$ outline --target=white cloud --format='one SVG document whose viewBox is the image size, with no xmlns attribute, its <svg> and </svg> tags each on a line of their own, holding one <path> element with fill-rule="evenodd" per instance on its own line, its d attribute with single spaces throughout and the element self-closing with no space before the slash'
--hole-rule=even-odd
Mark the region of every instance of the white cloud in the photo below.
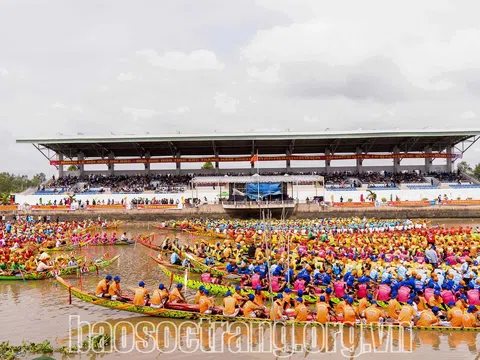
<svg viewBox="0 0 480 360">
<path fill-rule="evenodd" d="M 71 108 L 71 109 L 76 112 L 83 113 L 84 111 L 83 107 L 79 106 L 80 105 L 76 105 Z"/>
<path fill-rule="evenodd" d="M 159 114 L 159 112 L 155 110 L 151 109 L 132 108 L 130 107 L 124 107 L 123 106 L 122 111 L 127 114 L 131 114 L 134 118 L 136 120 L 144 118 L 151 118 L 154 116 Z"/>
<path fill-rule="evenodd" d="M 68 107 L 64 104 L 59 102 L 57 102 L 51 105 L 52 110 L 53 109 L 65 109 Z"/>
<path fill-rule="evenodd" d="M 261 70 L 257 67 L 248 67 L 246 71 L 248 75 L 251 79 L 259 81 L 265 83 L 269 83 L 273 84 L 280 81 L 279 75 L 280 65 L 278 64 L 274 64 L 266 67 L 264 70 Z"/>
<path fill-rule="evenodd" d="M 150 64 L 163 68 L 171 70 L 182 70 L 186 71 L 207 70 L 223 70 L 225 67 L 223 63 L 219 61 L 214 53 L 208 50 L 195 50 L 189 53 L 190 54 L 174 51 L 166 52 L 162 55 L 159 55 L 154 49 L 146 49 L 135 52 L 137 55 L 145 57 Z"/>
<path fill-rule="evenodd" d="M 129 72 L 127 73 L 120 73 L 117 78 L 120 81 L 126 81 L 141 80 L 142 78 L 142 76 L 138 76 L 133 74 L 134 73 Z"/>
<path fill-rule="evenodd" d="M 0 76 L 7 76 L 9 72 L 8 71 L 6 68 L 1 68 L 0 66 Z"/>
<path fill-rule="evenodd" d="M 462 112 L 461 117 L 463 119 L 472 119 L 476 118 L 476 113 L 472 111 L 467 111 L 463 113 Z"/>
<path fill-rule="evenodd" d="M 224 93 L 216 93 L 214 97 L 213 98 L 215 102 L 215 108 L 219 109 L 221 112 L 226 113 L 235 113 L 237 109 L 237 104 L 238 106 L 239 102 L 236 98 L 230 97 Z"/>
<path fill-rule="evenodd" d="M 99 87 L 99 91 L 101 92 L 105 92 L 109 90 L 109 87 L 105 85 L 103 85 Z"/>
<path fill-rule="evenodd" d="M 170 111 L 170 113 L 177 114 L 184 114 L 190 112 L 190 108 L 187 106 L 181 106 L 177 108 Z"/>
</svg>

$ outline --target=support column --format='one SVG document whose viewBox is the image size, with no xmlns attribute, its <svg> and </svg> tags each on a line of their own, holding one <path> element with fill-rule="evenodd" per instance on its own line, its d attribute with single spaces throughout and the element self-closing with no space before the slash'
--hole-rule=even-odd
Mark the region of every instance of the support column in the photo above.
<svg viewBox="0 0 480 360">
<path fill-rule="evenodd" d="M 219 172 L 219 161 L 216 161 L 215 164 L 215 173 L 218 174 Z M 217 159 L 219 156 L 219 152 L 217 151 L 215 151 L 214 155 Z"/>
<path fill-rule="evenodd" d="M 331 160 L 325 160 L 325 173 L 328 174 L 330 173 L 330 170 Z M 329 156 L 333 154 L 332 153 L 330 149 L 326 149 L 325 152 L 325 156 Z"/>
<path fill-rule="evenodd" d="M 447 170 L 447 172 L 453 172 L 454 170 L 453 165 L 453 161 L 452 157 L 451 157 L 453 151 L 453 147 L 452 145 L 448 145 L 446 149 L 447 154 L 451 156 L 449 158 L 448 156 L 446 164 Z"/>
<path fill-rule="evenodd" d="M 394 158 L 393 161 L 393 173 L 399 173 L 400 171 L 400 165 L 401 159 L 397 158 Z M 394 154 L 398 155 L 400 153 L 400 149 L 397 147 L 396 146 L 393 150 L 393 154 Z"/>
<path fill-rule="evenodd" d="M 176 174 L 179 175 L 180 175 L 181 169 L 181 164 L 180 162 L 176 162 Z M 180 159 L 181 155 L 181 153 L 179 152 L 177 152 L 175 157 L 177 158 L 175 159 Z"/>
<path fill-rule="evenodd" d="M 253 175 L 255 172 L 255 163 L 251 163 L 251 174 Z M 252 158 L 255 154 L 255 152 L 252 148 L 251 156 Z"/>
<path fill-rule="evenodd" d="M 357 157 L 356 162 L 356 170 L 359 175 L 362 171 L 363 159 L 358 159 Z M 357 148 L 356 153 L 358 155 L 362 155 L 363 153 L 362 149 L 361 148 Z"/>
<path fill-rule="evenodd" d="M 290 173 L 291 169 L 291 162 L 290 160 L 286 160 L 286 172 L 289 173 Z M 286 156 L 291 156 L 291 153 L 288 149 L 286 152 Z"/>
<path fill-rule="evenodd" d="M 148 162 L 147 162 L 143 165 L 145 165 L 145 173 L 146 175 L 150 175 L 151 169 L 150 163 Z M 144 156 L 146 161 L 150 160 L 151 157 L 150 152 L 146 152 Z"/>
<path fill-rule="evenodd" d="M 84 176 L 84 164 L 79 164 L 78 167 L 79 172 L 79 176 L 82 177 Z M 77 155 L 77 159 L 80 161 L 82 161 L 86 158 L 85 157 L 83 152 L 79 152 Z"/>
<path fill-rule="evenodd" d="M 108 164 L 108 168 L 109 174 L 110 176 L 114 176 L 115 172 L 114 170 L 115 168 L 115 164 L 111 163 L 113 164 Z M 110 160 L 114 160 L 115 158 L 115 156 L 113 152 L 110 152 L 108 155 L 108 159 Z"/>
<path fill-rule="evenodd" d="M 425 173 L 427 173 L 431 172 L 431 171 L 433 160 L 432 158 L 425 158 Z M 425 153 L 430 153 L 432 152 L 432 148 L 430 146 L 426 146 L 424 150 Z"/>
<path fill-rule="evenodd" d="M 64 167 L 63 165 L 59 165 L 58 168 L 58 178 L 63 178 L 64 174 Z M 58 153 L 57 156 L 58 161 L 63 161 L 64 159 L 64 157 L 62 153 Z"/>
</svg>

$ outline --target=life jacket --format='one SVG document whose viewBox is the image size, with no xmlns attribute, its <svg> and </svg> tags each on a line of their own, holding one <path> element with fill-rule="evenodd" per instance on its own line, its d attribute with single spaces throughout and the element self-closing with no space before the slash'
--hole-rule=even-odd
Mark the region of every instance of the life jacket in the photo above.
<svg viewBox="0 0 480 360">
<path fill-rule="evenodd" d="M 430 298 L 434 295 L 434 289 L 432 288 L 426 288 L 424 292 L 424 296 L 427 302 L 428 302 Z"/>
<path fill-rule="evenodd" d="M 357 293 L 357 297 L 358 299 L 365 298 L 367 294 L 367 285 L 365 284 L 359 284 L 358 286 Z"/>
<path fill-rule="evenodd" d="M 425 258 L 421 256 L 420 256 L 415 259 L 417 259 L 417 263 L 420 264 L 426 263 L 425 262 Z"/>
<path fill-rule="evenodd" d="M 398 301 L 401 302 L 407 302 L 409 298 L 411 290 L 407 287 L 402 285 L 398 291 Z"/>
<path fill-rule="evenodd" d="M 480 305 L 479 292 L 480 291 L 476 289 L 472 289 L 467 291 L 467 297 L 469 305 Z"/>
<path fill-rule="evenodd" d="M 272 276 L 270 280 L 271 288 L 273 292 L 278 292 L 280 291 L 279 280 L 277 276 Z"/>
<path fill-rule="evenodd" d="M 455 302 L 455 298 L 452 292 L 453 291 L 447 290 L 442 290 L 441 292 L 441 296 L 443 300 L 444 304 L 447 304 L 452 301 Z"/>
<path fill-rule="evenodd" d="M 424 285 L 424 283 L 420 280 L 415 280 L 415 290 L 418 291 L 423 289 Z"/>
<path fill-rule="evenodd" d="M 385 257 L 385 261 L 387 262 L 391 262 L 393 259 L 393 255 L 391 254 L 386 254 Z"/>
<path fill-rule="evenodd" d="M 377 299 L 381 301 L 388 301 L 390 300 L 390 296 L 391 290 L 390 286 L 389 286 L 385 284 L 381 284 L 378 288 Z"/>
<path fill-rule="evenodd" d="M 456 265 L 457 263 L 455 256 L 451 255 L 452 256 L 448 256 L 445 260 L 449 262 L 450 265 Z"/>
<path fill-rule="evenodd" d="M 254 274 L 252 277 L 252 287 L 254 290 L 257 286 L 261 286 L 261 278 L 259 274 Z"/>
<path fill-rule="evenodd" d="M 335 296 L 339 298 L 342 298 L 345 294 L 345 283 L 342 281 L 336 281 L 334 284 L 334 288 Z"/>
<path fill-rule="evenodd" d="M 322 288 L 316 287 L 314 289 L 315 294 L 318 294 L 319 295 L 323 293 L 323 290 L 321 289 Z"/>
<path fill-rule="evenodd" d="M 201 281 L 207 283 L 211 283 L 211 277 L 210 273 L 202 273 L 201 277 Z"/>
</svg>

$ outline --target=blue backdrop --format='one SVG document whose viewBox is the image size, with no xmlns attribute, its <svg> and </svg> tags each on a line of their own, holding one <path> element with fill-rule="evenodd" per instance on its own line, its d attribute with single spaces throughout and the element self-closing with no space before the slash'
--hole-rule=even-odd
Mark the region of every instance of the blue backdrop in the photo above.
<svg viewBox="0 0 480 360">
<path fill-rule="evenodd" d="M 246 186 L 246 193 L 248 197 L 252 198 L 257 199 L 259 194 L 261 198 L 262 197 L 277 195 L 282 195 L 282 190 L 281 183 L 247 183 Z"/>
</svg>

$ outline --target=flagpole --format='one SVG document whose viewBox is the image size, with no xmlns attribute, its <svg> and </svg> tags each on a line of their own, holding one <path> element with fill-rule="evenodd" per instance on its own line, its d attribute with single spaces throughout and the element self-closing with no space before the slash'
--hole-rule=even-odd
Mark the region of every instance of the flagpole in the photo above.
<svg viewBox="0 0 480 360">
<path fill-rule="evenodd" d="M 257 179 L 257 201 L 260 201 L 259 194 L 260 193 L 259 188 L 259 164 L 257 164 L 257 176 L 258 174 Z M 256 161 L 258 163 L 259 163 L 258 150 L 257 148 Z"/>
</svg>

